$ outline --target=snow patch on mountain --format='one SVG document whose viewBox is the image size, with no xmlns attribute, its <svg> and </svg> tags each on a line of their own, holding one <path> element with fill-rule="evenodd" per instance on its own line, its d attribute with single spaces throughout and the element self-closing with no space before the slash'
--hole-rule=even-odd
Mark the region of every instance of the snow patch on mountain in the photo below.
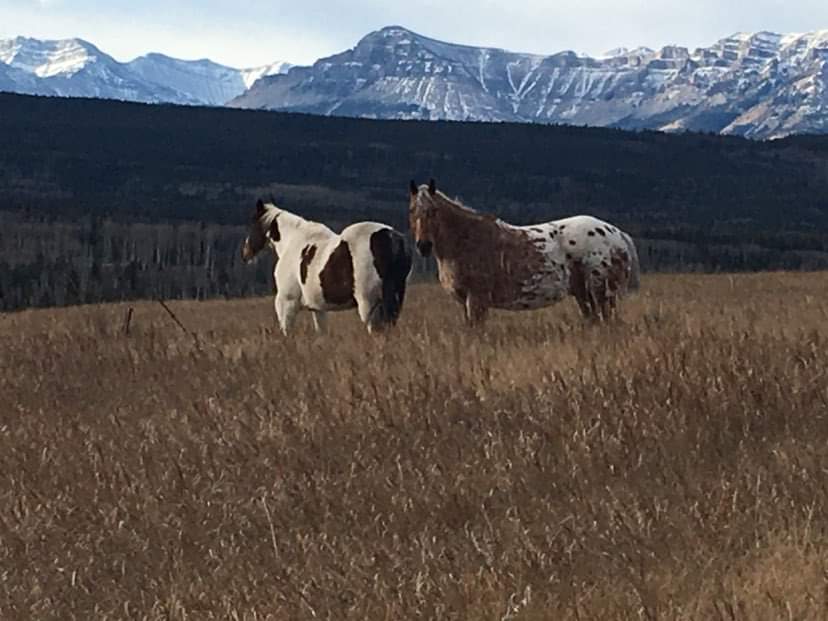
<svg viewBox="0 0 828 621">
<path fill-rule="evenodd" d="M 263 77 L 287 73 L 293 65 L 286 62 L 277 62 L 271 64 L 250 69 L 241 70 L 241 74 L 245 89 L 249 89 L 257 80 Z"/>
<path fill-rule="evenodd" d="M 0 41 L 0 88 L 7 91 L 45 95 L 99 97 L 155 103 L 162 102 L 182 104 L 221 105 L 242 94 L 260 77 L 287 71 L 292 65 L 282 62 L 249 69 L 238 69 L 218 64 L 206 59 L 193 61 L 181 60 L 155 53 L 148 54 L 126 63 L 120 63 L 90 43 L 80 39 L 44 40 L 22 37 Z"/>
<path fill-rule="evenodd" d="M 828 115 L 828 31 L 783 35 L 770 32 L 738 33 L 696 51 L 673 45 L 654 50 L 648 48 L 616 49 L 596 58 L 569 52 L 543 56 L 452 44 L 425 37 L 396 25 L 368 34 L 354 48 L 319 61 L 312 66 L 292 69 L 287 75 L 263 77 L 246 92 L 230 102 L 230 106 L 378 118 L 515 121 L 661 129 L 667 131 L 713 131 L 769 139 L 793 133 L 825 132 Z"/>
<path fill-rule="evenodd" d="M 61 75 L 68 77 L 77 73 L 83 69 L 89 64 L 97 61 L 98 56 L 106 56 L 90 43 L 77 39 L 50 41 L 41 41 L 36 39 L 21 37 L 7 40 L 0 40 L 0 62 L 14 68 L 34 75 L 40 78 L 46 78 Z"/>
</svg>

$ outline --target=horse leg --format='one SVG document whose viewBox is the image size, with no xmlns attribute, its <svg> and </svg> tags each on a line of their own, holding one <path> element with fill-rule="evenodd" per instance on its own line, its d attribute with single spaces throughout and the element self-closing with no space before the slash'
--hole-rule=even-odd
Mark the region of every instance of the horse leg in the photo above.
<svg viewBox="0 0 828 621">
<path fill-rule="evenodd" d="M 600 311 L 600 305 L 596 295 L 591 290 L 588 294 L 588 303 L 590 311 L 590 320 L 594 322 L 600 322 L 601 318 Z"/>
<path fill-rule="evenodd" d="M 277 294 L 275 301 L 276 314 L 279 322 L 282 333 L 286 336 L 294 324 L 296 316 L 300 308 L 299 300 L 286 298 Z"/>
<path fill-rule="evenodd" d="M 610 295 L 608 292 L 605 281 L 599 281 L 594 288 L 594 296 L 597 308 L 597 315 L 600 321 L 606 322 L 611 319 L 610 300 Z"/>
<path fill-rule="evenodd" d="M 587 301 L 590 311 L 590 319 L 597 322 L 605 322 L 610 320 L 611 316 L 610 304 L 611 292 L 609 289 L 607 280 L 599 270 L 593 269 L 591 273 L 586 276 L 586 291 Z"/>
<path fill-rule="evenodd" d="M 601 301 L 601 314 L 604 321 L 607 322 L 611 321 L 613 316 L 611 298 L 610 296 L 605 296 Z"/>
<path fill-rule="evenodd" d="M 319 334 L 326 332 L 327 321 L 326 318 L 326 313 L 322 311 L 312 311 L 312 316 L 314 328 L 316 333 Z"/>
<path fill-rule="evenodd" d="M 465 308 L 465 317 L 468 326 L 476 326 L 485 321 L 488 312 L 488 308 L 470 295 L 466 297 Z"/>
<path fill-rule="evenodd" d="M 382 303 L 382 296 L 380 291 L 376 290 L 371 293 L 357 296 L 357 308 L 360 319 L 365 324 L 369 334 L 379 331 L 387 327 L 388 323 L 385 318 Z"/>
<path fill-rule="evenodd" d="M 594 312 L 592 307 L 587 279 L 582 261 L 575 261 L 570 268 L 570 292 L 575 298 L 582 315 L 585 320 L 590 320 Z"/>
<path fill-rule="evenodd" d="M 575 298 L 582 315 L 584 319 L 589 320 L 594 316 L 594 307 L 592 301 L 591 296 L 587 290 L 585 283 L 583 288 L 577 288 L 571 293 Z"/>
<path fill-rule="evenodd" d="M 617 314 L 617 303 L 618 291 L 609 291 L 605 298 L 604 310 L 605 320 L 612 320 L 616 318 Z"/>
<path fill-rule="evenodd" d="M 590 319 L 592 314 L 591 308 L 588 302 L 587 296 L 585 295 L 574 294 L 579 308 L 584 319 Z"/>
</svg>

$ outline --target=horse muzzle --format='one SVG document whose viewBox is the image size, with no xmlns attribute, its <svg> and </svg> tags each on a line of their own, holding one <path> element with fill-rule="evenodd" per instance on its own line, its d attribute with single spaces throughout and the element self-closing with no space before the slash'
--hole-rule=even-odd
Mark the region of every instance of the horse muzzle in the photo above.
<svg viewBox="0 0 828 621">
<path fill-rule="evenodd" d="M 249 243 L 245 242 L 242 247 L 241 252 L 241 257 L 244 263 L 250 263 L 254 256 L 254 254 L 251 249 Z"/>
<path fill-rule="evenodd" d="M 430 257 L 433 247 L 433 242 L 426 240 L 421 240 L 416 242 L 416 246 L 419 253 L 424 257 Z"/>
</svg>

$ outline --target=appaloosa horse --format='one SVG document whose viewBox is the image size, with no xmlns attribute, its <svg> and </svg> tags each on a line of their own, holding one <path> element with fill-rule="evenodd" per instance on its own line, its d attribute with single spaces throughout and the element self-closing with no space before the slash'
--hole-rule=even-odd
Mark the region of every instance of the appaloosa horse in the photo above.
<svg viewBox="0 0 828 621">
<path fill-rule="evenodd" d="M 412 265 L 412 255 L 406 244 L 403 234 L 386 225 L 372 222 L 353 223 L 338 234 L 323 224 L 306 220 L 271 203 L 266 204 L 259 200 L 250 230 L 242 248 L 242 259 L 248 263 L 268 243 L 278 259 L 273 273 L 276 285 L 275 309 L 282 332 L 287 335 L 300 309 L 312 310 L 316 332 L 322 331 L 326 312 L 355 308 L 370 332 L 396 323 L 403 306 L 407 281 Z"/>
<path fill-rule="evenodd" d="M 593 217 L 584 215 L 528 226 L 515 226 L 487 214 L 476 212 L 437 190 L 434 180 L 418 187 L 412 179 L 410 187 L 410 225 L 420 254 L 427 257 L 433 252 L 437 261 L 441 285 L 464 305 L 466 320 L 470 323 L 482 322 L 489 308 L 512 310 L 535 309 L 551 305 L 570 295 L 574 296 L 584 316 L 591 319 L 608 319 L 614 313 L 617 298 L 639 287 L 639 261 L 635 246 L 630 236 L 616 227 Z"/>
</svg>

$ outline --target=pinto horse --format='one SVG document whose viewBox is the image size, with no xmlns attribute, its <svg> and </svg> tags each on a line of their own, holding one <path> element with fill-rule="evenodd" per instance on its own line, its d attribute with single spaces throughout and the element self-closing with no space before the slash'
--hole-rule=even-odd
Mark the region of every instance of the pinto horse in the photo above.
<svg viewBox="0 0 828 621">
<path fill-rule="evenodd" d="M 274 275 L 276 285 L 275 310 L 282 332 L 287 335 L 300 309 L 312 310 L 316 332 L 323 331 L 326 312 L 356 308 L 361 319 L 370 332 L 396 324 L 403 306 L 407 281 L 412 265 L 412 254 L 406 245 L 403 234 L 386 225 L 372 222 L 361 222 L 349 225 L 339 235 L 323 224 L 311 221 L 259 200 L 249 233 L 242 246 L 242 259 L 248 264 L 265 245 L 270 245 L 277 258 Z"/>
<path fill-rule="evenodd" d="M 433 179 L 428 184 L 419 186 L 412 180 L 410 186 L 409 220 L 419 253 L 427 257 L 433 252 L 437 261 L 441 286 L 464 305 L 466 321 L 473 324 L 484 320 L 489 308 L 512 310 L 538 309 L 556 303 L 568 295 L 574 296 L 583 315 L 589 319 L 608 319 L 614 314 L 617 299 L 629 291 L 638 289 L 640 278 L 638 254 L 631 237 L 616 227 L 594 217 L 583 215 L 527 226 L 515 226 L 488 214 L 480 213 L 439 192 Z"/>
</svg>

